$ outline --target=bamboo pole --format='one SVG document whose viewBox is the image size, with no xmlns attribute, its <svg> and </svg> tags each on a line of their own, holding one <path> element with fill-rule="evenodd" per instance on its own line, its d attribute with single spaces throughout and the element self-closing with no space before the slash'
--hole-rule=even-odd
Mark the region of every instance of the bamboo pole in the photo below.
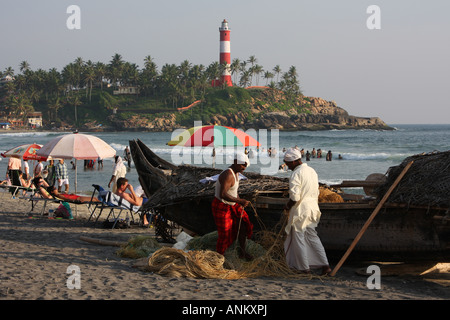
<svg viewBox="0 0 450 320">
<path fill-rule="evenodd" d="M 95 244 L 103 245 L 108 246 L 114 246 L 119 247 L 127 244 L 127 242 L 121 242 L 108 240 L 98 239 L 83 236 L 79 236 L 80 240 Z"/>
<path fill-rule="evenodd" d="M 410 161 L 406 166 L 391 186 L 368 219 L 344 255 L 329 276 L 334 276 L 348 257 L 364 233 L 368 227 L 380 210 L 392 192 L 412 165 L 414 161 Z"/>
</svg>

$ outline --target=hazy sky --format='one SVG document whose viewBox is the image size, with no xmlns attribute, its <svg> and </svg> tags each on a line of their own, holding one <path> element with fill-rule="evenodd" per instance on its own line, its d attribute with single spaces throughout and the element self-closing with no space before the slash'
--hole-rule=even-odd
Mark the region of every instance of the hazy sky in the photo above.
<svg viewBox="0 0 450 320">
<path fill-rule="evenodd" d="M 448 94 L 450 87 L 450 1 L 446 0 L 308 0 L 222 0 L 167 0 L 163 1 L 139 0 L 118 1 L 114 0 L 69 1 L 63 0 L 28 0 L 8 1 L 2 0 L 0 4 L 0 71 L 10 66 L 19 74 L 19 62 L 27 60 L 33 70 L 54 68 L 60 69 L 77 58 L 108 63 L 116 52 L 121 54 L 124 60 L 141 65 L 145 56 L 151 55 L 160 69 L 166 63 L 178 64 L 184 60 L 206 66 L 219 59 L 219 27 L 223 19 L 228 19 L 231 32 L 231 57 L 245 60 L 252 55 L 256 56 L 258 64 L 268 71 L 279 64 L 284 72 L 291 66 L 297 66 L 303 93 L 308 96 L 315 96 L 334 101 L 352 115 L 366 117 L 377 116 L 389 124 L 414 123 L 450 123 L 450 98 Z M 81 29 L 69 30 L 65 23 L 71 15 L 65 12 L 70 5 L 78 5 L 81 11 Z M 381 11 L 379 20 L 372 20 L 373 13 L 366 13 L 369 5 L 377 5 Z M 381 29 L 368 29 L 366 21 L 379 22 Z"/>
</svg>

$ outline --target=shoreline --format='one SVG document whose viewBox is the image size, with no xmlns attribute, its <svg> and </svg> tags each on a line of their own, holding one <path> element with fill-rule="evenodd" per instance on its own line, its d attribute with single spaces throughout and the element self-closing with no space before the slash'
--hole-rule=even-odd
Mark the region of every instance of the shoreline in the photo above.
<svg viewBox="0 0 450 320">
<path fill-rule="evenodd" d="M 75 220 L 57 220 L 35 214 L 31 218 L 26 215 L 32 205 L 26 200 L 11 199 L 9 195 L 1 192 L 2 204 L 0 211 L 0 236 L 2 247 L 0 258 L 0 271 L 1 275 L 0 300 L 101 300 L 106 299 L 125 300 L 233 300 L 237 302 L 299 300 L 450 300 L 450 284 L 449 271 L 442 273 L 431 272 L 424 276 L 417 275 L 417 270 L 401 271 L 398 275 L 381 276 L 381 289 L 368 289 L 367 284 L 368 275 L 361 275 L 361 270 L 367 268 L 369 262 L 349 262 L 343 265 L 335 277 L 326 277 L 322 279 L 287 279 L 270 277 L 252 278 L 238 280 L 223 280 L 180 278 L 172 278 L 142 271 L 133 267 L 136 260 L 119 257 L 116 253 L 117 247 L 97 245 L 80 240 L 80 236 L 115 241 L 125 241 L 135 235 L 151 235 L 153 229 L 134 227 L 127 229 L 103 229 L 100 222 L 95 227 L 92 222 L 86 225 L 86 219 L 89 214 L 85 205 L 77 205 L 77 212 L 71 205 Z M 71 289 L 67 287 L 68 267 L 72 265 L 79 266 L 81 273 L 81 289 Z M 330 260 L 332 267 L 339 261 Z M 34 212 L 39 212 L 41 204 Z"/>
</svg>

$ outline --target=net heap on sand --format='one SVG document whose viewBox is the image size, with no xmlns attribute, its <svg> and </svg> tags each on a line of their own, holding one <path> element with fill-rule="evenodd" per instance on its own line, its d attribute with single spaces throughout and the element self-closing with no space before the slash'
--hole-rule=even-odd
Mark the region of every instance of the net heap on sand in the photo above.
<svg viewBox="0 0 450 320">
<path fill-rule="evenodd" d="M 255 258 L 249 262 L 239 259 L 235 242 L 223 256 L 215 251 L 217 239 L 217 231 L 200 237 L 196 237 L 190 240 L 185 250 L 162 246 L 149 237 L 140 236 L 132 239 L 118 251 L 119 256 L 138 259 L 134 266 L 146 272 L 153 272 L 163 276 L 196 278 L 203 279 L 228 279 L 228 280 L 260 277 L 265 276 L 291 278 L 305 278 L 309 279 L 321 277 L 310 274 L 300 274 L 289 268 L 285 262 L 283 247 L 283 239 L 271 232 L 261 231 L 256 237 L 259 243 L 248 240 L 246 250 Z"/>
</svg>

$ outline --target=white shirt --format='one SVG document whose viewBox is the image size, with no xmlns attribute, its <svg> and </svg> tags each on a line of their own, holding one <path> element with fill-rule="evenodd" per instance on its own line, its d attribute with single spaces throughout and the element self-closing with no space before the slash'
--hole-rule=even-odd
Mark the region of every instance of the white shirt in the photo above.
<svg viewBox="0 0 450 320">
<path fill-rule="evenodd" d="M 318 176 L 315 170 L 307 165 L 308 164 L 304 163 L 296 167 L 292 173 L 289 182 L 289 196 L 291 200 L 298 202 L 289 210 L 289 218 L 285 230 L 287 234 L 289 234 L 292 226 L 295 231 L 304 231 L 307 227 L 314 228 L 318 226 L 321 214 L 318 203 L 319 189 Z"/>
<path fill-rule="evenodd" d="M 229 188 L 227 192 L 230 196 L 237 198 L 238 194 L 239 183 L 239 179 L 231 168 L 226 169 L 222 172 L 228 171 L 226 170 L 231 170 L 232 173 L 235 179 L 235 181 L 234 185 Z M 215 197 L 220 200 L 224 203 L 230 205 L 235 205 L 235 202 L 230 202 L 221 198 L 220 192 L 221 190 L 221 184 L 219 180 L 220 179 L 217 179 L 215 189 Z"/>
</svg>

